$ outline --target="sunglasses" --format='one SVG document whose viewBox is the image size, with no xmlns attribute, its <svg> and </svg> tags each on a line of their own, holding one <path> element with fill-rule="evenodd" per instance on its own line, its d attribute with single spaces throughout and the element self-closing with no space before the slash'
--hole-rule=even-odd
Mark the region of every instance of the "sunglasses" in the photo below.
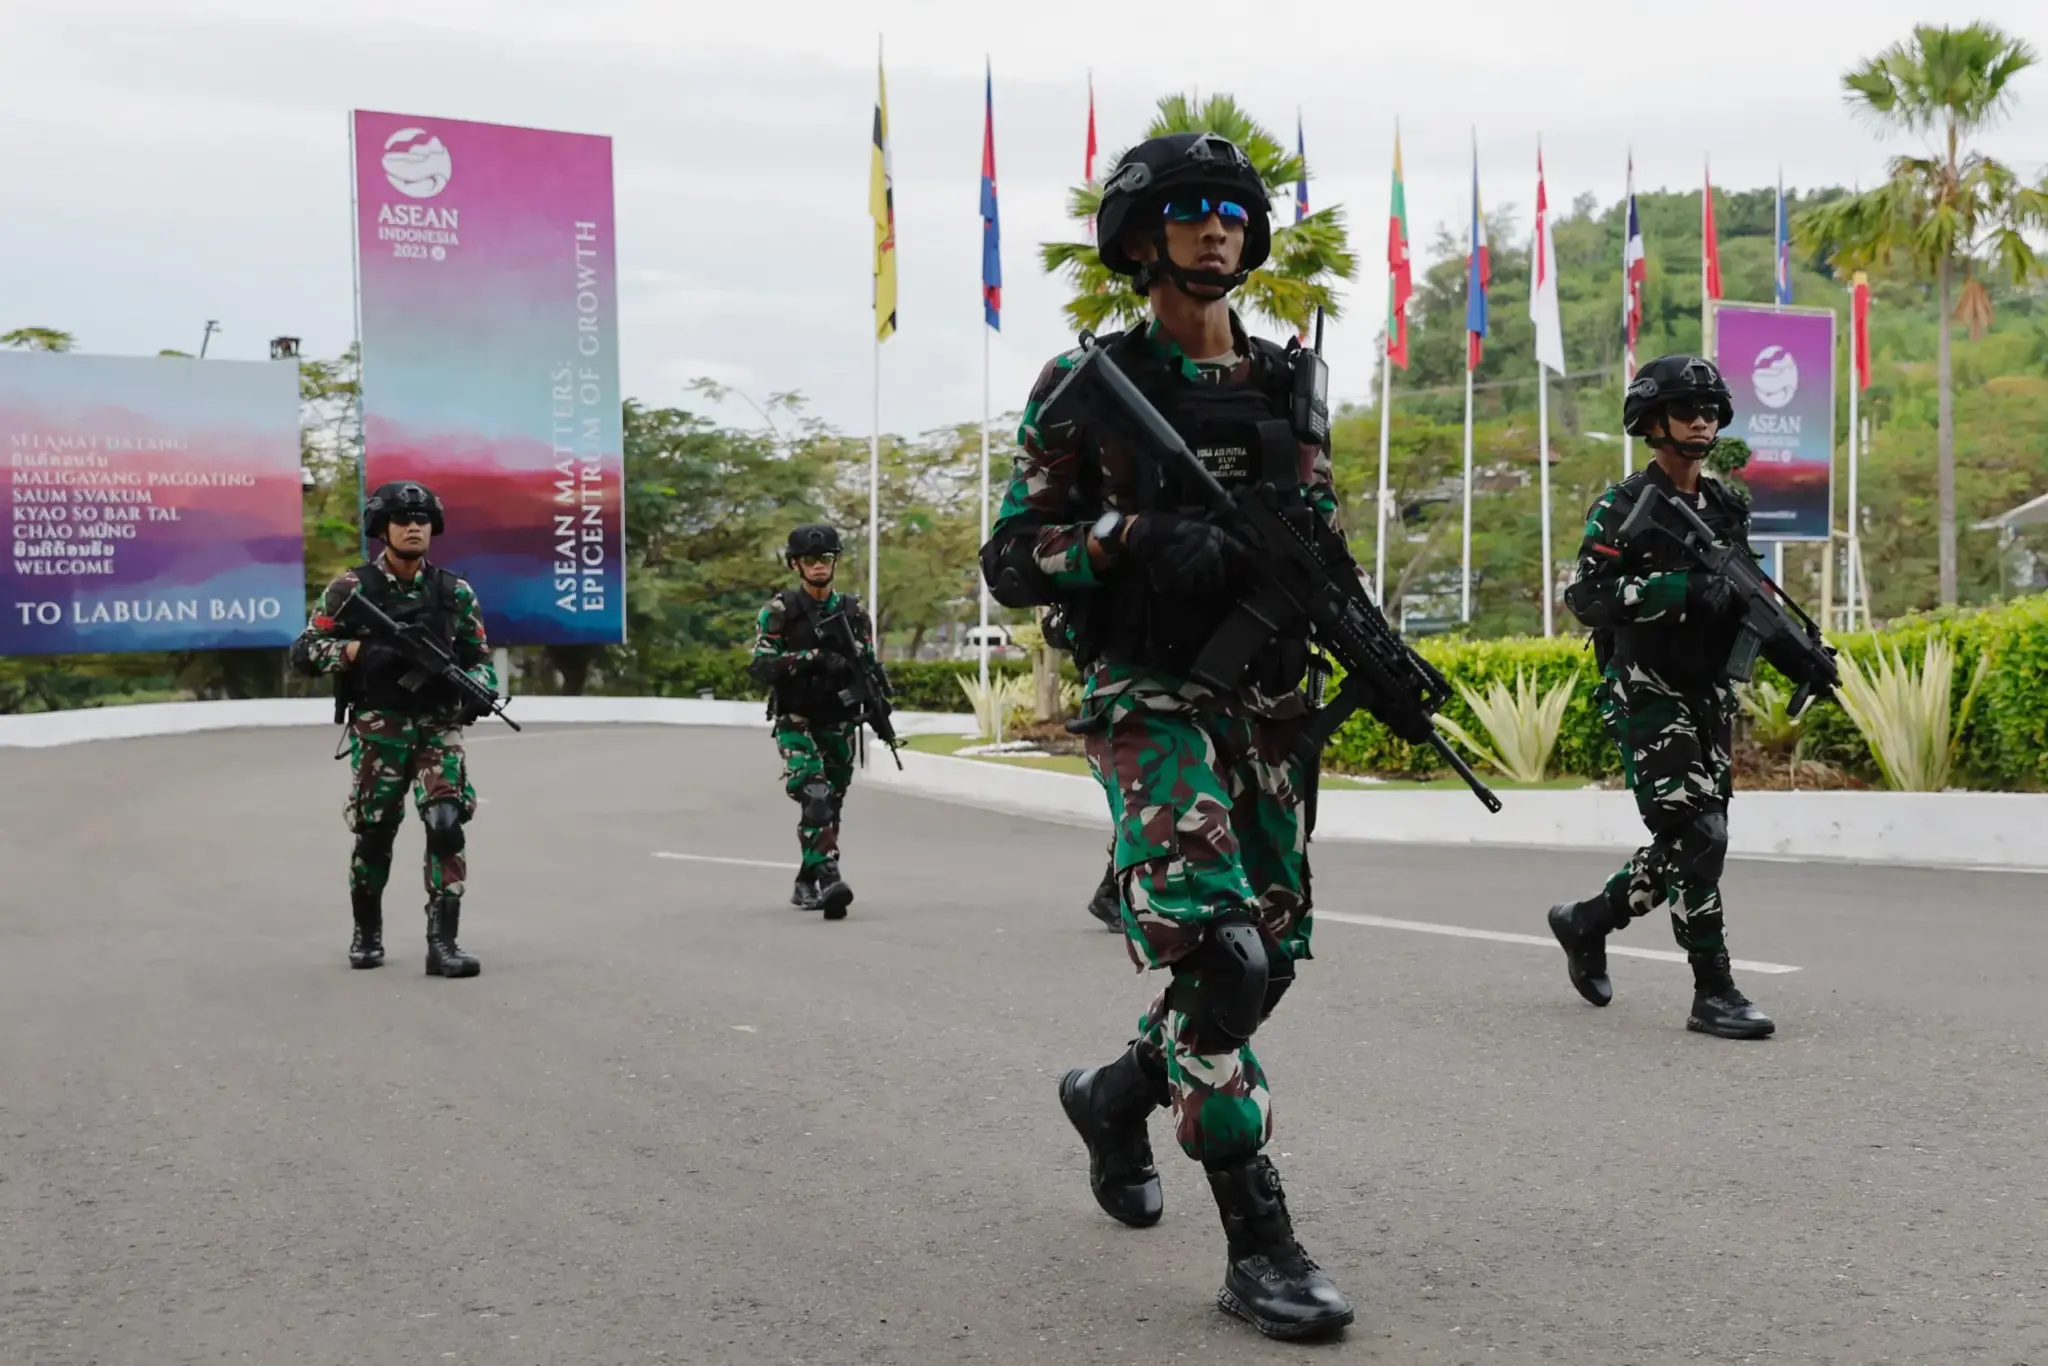
<svg viewBox="0 0 2048 1366">
<path fill-rule="evenodd" d="M 797 556 L 797 563 L 802 566 L 809 567 L 835 564 L 838 557 L 834 554 L 813 554 Z"/>
<path fill-rule="evenodd" d="M 431 526 L 432 520 L 431 515 L 425 512 L 405 511 L 399 511 L 390 514 L 387 520 L 390 525 L 406 525 Z"/>
<path fill-rule="evenodd" d="M 1718 423 L 1720 409 L 1717 404 L 1711 402 L 1703 403 L 1692 400 L 1681 400 L 1667 405 L 1666 411 L 1670 419 L 1682 423 L 1689 423 L 1704 419 Z"/>
<path fill-rule="evenodd" d="M 1213 214 L 1226 227 L 1246 227 L 1250 217 L 1248 210 L 1242 205 L 1233 201 L 1212 199 L 1198 196 L 1168 198 L 1163 207 L 1164 217 L 1170 221 L 1182 223 L 1201 223 Z"/>
</svg>

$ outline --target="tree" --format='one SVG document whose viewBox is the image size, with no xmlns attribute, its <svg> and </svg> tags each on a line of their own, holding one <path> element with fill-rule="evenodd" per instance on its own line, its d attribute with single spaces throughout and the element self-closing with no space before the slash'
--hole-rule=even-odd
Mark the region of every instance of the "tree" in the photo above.
<svg viewBox="0 0 2048 1366">
<path fill-rule="evenodd" d="M 1280 323 L 1293 333 L 1307 330 L 1318 307 L 1333 319 L 1340 316 L 1334 284 L 1354 278 L 1358 267 L 1348 243 L 1344 211 L 1335 204 L 1289 226 L 1273 220 L 1271 258 L 1253 273 L 1237 297 L 1249 313 Z M 1306 165 L 1287 150 L 1270 132 L 1250 118 L 1229 95 L 1213 95 L 1197 109 L 1188 97 L 1176 94 L 1161 98 L 1145 139 L 1185 132 L 1214 132 L 1244 149 L 1271 199 L 1288 200 Z M 1099 331 L 1106 324 L 1130 326 L 1146 315 L 1147 304 L 1100 262 L 1095 242 L 1041 243 L 1040 252 L 1044 270 L 1066 274 L 1078 291 L 1064 309 L 1077 326 Z M 1093 222 L 1102 196 L 1099 182 L 1089 182 L 1070 191 L 1070 217 L 1080 225 Z"/>
<path fill-rule="evenodd" d="M 44 327 L 23 327 L 0 335 L 0 345 L 12 348 L 52 352 L 68 352 L 76 345 L 73 334 L 56 329 Z"/>
<path fill-rule="evenodd" d="M 1903 258 L 1921 278 L 1934 280 L 1940 313 L 1937 332 L 1938 414 L 1939 589 L 1943 606 L 1957 602 L 1956 464 L 1951 323 L 1961 321 L 1980 339 L 1992 321 L 1992 300 L 1983 276 L 1997 272 L 2022 285 L 2041 271 L 2025 233 L 2048 226 L 2048 183 L 2027 187 L 2011 168 L 1963 145 L 1965 139 L 1989 126 L 2010 107 L 2012 78 L 2037 61 L 2029 45 L 1986 23 L 1959 28 L 1918 26 L 1910 41 L 1893 45 L 1843 76 L 1850 105 L 1882 130 L 1938 135 L 1933 156 L 1893 158 L 1886 185 L 1800 215 L 1793 227 L 1802 248 L 1824 252 L 1839 273 Z M 1963 283 L 1959 300 L 1953 297 L 1958 275 Z"/>
</svg>

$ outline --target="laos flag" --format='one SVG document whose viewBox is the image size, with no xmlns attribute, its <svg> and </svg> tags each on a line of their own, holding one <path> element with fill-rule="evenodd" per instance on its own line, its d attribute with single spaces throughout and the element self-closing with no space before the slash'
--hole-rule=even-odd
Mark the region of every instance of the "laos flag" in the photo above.
<svg viewBox="0 0 2048 1366">
<path fill-rule="evenodd" d="M 993 131 L 992 71 L 986 71 L 984 143 L 980 187 L 980 206 L 983 225 L 982 288 L 986 323 L 991 329 L 1000 330 L 1001 284 L 999 215 Z"/>
</svg>

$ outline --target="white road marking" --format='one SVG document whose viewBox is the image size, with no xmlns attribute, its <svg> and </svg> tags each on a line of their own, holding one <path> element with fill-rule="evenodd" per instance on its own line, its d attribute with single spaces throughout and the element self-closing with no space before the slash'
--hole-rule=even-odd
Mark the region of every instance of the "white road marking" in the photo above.
<svg viewBox="0 0 2048 1366">
<path fill-rule="evenodd" d="M 740 866 L 768 868 L 782 870 L 797 870 L 801 866 L 797 863 L 702 855 L 665 851 L 654 851 L 652 857 L 680 861 L 691 861 Z"/>
<path fill-rule="evenodd" d="M 1328 910 L 1314 910 L 1315 919 L 1380 928 L 1404 930 L 1456 937 L 1534 946 L 1560 951 L 1555 937 L 1480 929 Z M 1664 962 L 1687 963 L 1686 954 L 1675 951 L 1617 945 L 1610 937 L 1607 947 L 1608 954 Z M 1785 974 L 1802 970 L 1798 966 L 1738 959 L 1731 961 L 1731 968 L 1762 974 Z"/>
<path fill-rule="evenodd" d="M 1376 928 L 1403 930 L 1463 938 L 1558 949 L 1557 941 L 1552 937 L 1482 929 L 1319 909 L 1314 912 L 1316 919 Z M 793 863 L 656 851 L 651 856 L 663 859 L 794 870 L 801 866 Z M 1634 947 L 1617 944 L 1610 939 L 1607 952 L 1611 955 L 1674 963 L 1687 963 L 1686 955 L 1677 951 Z M 1786 974 L 1802 970 L 1797 966 L 1759 961 L 1731 959 L 1731 968 L 1762 974 Z"/>
</svg>

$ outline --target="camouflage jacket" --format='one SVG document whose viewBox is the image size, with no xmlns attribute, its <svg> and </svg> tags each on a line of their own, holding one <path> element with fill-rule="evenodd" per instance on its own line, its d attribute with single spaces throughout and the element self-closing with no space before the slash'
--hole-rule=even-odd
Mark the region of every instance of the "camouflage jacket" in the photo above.
<svg viewBox="0 0 2048 1366">
<path fill-rule="evenodd" d="M 361 587 L 354 568 L 334 578 L 323 593 L 308 624 L 291 649 L 293 661 L 304 673 L 316 675 L 336 674 L 349 667 L 343 651 L 355 635 L 337 622 L 344 606 Z M 469 677 L 496 691 L 497 680 L 477 599 L 470 583 L 457 577 L 455 590 L 456 626 L 453 654 Z M 392 602 L 397 603 L 420 596 L 436 567 L 423 559 L 419 574 L 409 583 L 390 571 L 389 563 L 381 554 L 376 564 L 388 574 Z"/>
<path fill-rule="evenodd" d="M 1721 676 L 1739 629 L 1738 622 L 1701 618 L 1688 601 L 1688 583 L 1697 566 L 1672 538 L 1653 530 L 1641 531 L 1625 545 L 1617 533 L 1646 489 L 1653 487 L 1683 498 L 1664 471 L 1654 463 L 1609 488 L 1590 510 L 1573 577 L 1564 597 L 1567 606 L 1592 632 L 1604 668 L 1642 669 L 1664 683 L 1681 689 L 1708 686 Z M 1748 507 L 1740 495 L 1718 480 L 1706 476 L 1691 503 L 1719 538 L 1728 539 L 1750 553 Z"/>
<path fill-rule="evenodd" d="M 1043 370 L 1029 396 L 1017 437 L 1020 452 L 991 533 L 991 545 L 1016 537 L 1031 537 L 1032 559 L 1058 590 L 1075 593 L 1103 584 L 1086 552 L 1089 527 L 1104 511 L 1137 512 L 1141 508 L 1138 480 L 1142 465 L 1133 448 L 1114 426 L 1083 423 L 1054 433 L 1040 430 L 1037 419 L 1041 408 L 1082 353 L 1075 349 L 1055 358 Z M 1255 382 L 1252 347 L 1235 313 L 1230 320 L 1237 360 L 1228 367 L 1196 363 L 1152 320 L 1135 343 L 1190 384 L 1240 388 Z M 1201 686 L 1160 669 L 1102 662 L 1089 666 L 1086 683 L 1089 698 L 1119 694 L 1172 694 L 1192 702 L 1215 702 Z M 1329 454 L 1324 447 L 1301 444 L 1300 488 L 1307 501 L 1332 528 L 1340 531 Z M 1249 689 L 1234 702 L 1255 714 L 1277 716 L 1297 715 L 1304 707 L 1298 694 L 1269 698 Z M 1079 496 L 1084 483 L 1098 496 Z"/>
</svg>

